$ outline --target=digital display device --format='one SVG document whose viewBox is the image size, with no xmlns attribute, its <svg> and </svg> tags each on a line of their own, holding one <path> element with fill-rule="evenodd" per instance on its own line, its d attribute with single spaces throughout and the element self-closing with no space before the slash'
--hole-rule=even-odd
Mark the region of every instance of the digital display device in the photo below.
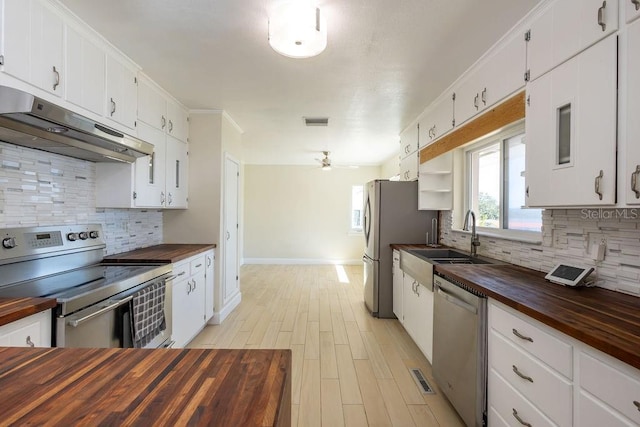
<svg viewBox="0 0 640 427">
<path fill-rule="evenodd" d="M 544 278 L 554 283 L 570 286 L 580 286 L 585 278 L 592 272 L 594 271 L 594 267 L 581 266 L 564 263 L 560 263 L 555 266 Z"/>
<path fill-rule="evenodd" d="M 36 234 L 36 239 L 39 240 L 47 239 L 51 239 L 51 234 L 47 234 L 49 233 L 45 234 Z"/>
</svg>

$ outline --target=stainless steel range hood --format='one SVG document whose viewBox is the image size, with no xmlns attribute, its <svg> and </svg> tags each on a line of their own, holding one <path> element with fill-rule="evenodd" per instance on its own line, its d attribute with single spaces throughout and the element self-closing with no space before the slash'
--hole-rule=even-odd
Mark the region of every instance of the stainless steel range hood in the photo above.
<svg viewBox="0 0 640 427">
<path fill-rule="evenodd" d="M 10 87 L 0 86 L 0 141 L 95 162 L 121 162 L 132 163 L 139 157 L 152 154 L 153 145 L 105 126 L 90 119 L 27 93 Z"/>
</svg>

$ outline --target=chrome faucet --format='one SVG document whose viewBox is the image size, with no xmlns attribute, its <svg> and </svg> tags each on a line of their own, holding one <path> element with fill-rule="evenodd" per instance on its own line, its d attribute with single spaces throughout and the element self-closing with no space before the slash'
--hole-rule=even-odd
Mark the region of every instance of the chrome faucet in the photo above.
<svg viewBox="0 0 640 427">
<path fill-rule="evenodd" d="M 463 228 L 464 231 L 469 231 L 469 215 L 472 219 L 471 242 L 471 256 L 477 256 L 477 246 L 481 246 L 476 232 L 476 218 L 474 213 L 472 210 L 468 210 L 465 217 Z"/>
</svg>

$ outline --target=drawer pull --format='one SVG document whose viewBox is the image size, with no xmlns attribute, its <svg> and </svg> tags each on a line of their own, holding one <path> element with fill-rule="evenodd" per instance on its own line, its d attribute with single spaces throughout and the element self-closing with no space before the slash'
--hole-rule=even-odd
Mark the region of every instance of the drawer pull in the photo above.
<svg viewBox="0 0 640 427">
<path fill-rule="evenodd" d="M 521 373 L 515 365 L 512 365 L 513 371 L 517 375 L 523 379 L 533 383 L 533 379 L 529 376 L 527 376 Z"/>
<path fill-rule="evenodd" d="M 513 328 L 512 331 L 513 334 L 519 338 L 533 343 L 533 339 L 530 337 L 520 334 L 517 329 Z"/>
<path fill-rule="evenodd" d="M 527 427 L 531 427 L 533 426 L 529 423 L 524 421 L 518 414 L 517 410 L 515 408 L 511 408 L 513 409 L 513 415 L 519 423 Z"/>
<path fill-rule="evenodd" d="M 638 401 L 633 401 L 634 404 L 638 410 L 639 412 L 640 410 L 640 402 Z"/>
<path fill-rule="evenodd" d="M 202 263 L 198 264 L 194 267 L 196 268 L 200 268 L 202 265 Z"/>
<path fill-rule="evenodd" d="M 35 345 L 31 339 L 30 335 L 29 337 L 28 335 L 26 338 L 26 344 L 30 347 L 35 347 Z M 637 403 L 636 401 L 635 403 Z"/>
</svg>

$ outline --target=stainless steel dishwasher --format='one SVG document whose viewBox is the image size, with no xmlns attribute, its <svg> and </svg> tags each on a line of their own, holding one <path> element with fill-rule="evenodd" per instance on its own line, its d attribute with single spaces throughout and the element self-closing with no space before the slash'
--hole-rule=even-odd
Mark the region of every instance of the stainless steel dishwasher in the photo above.
<svg viewBox="0 0 640 427">
<path fill-rule="evenodd" d="M 486 425 L 487 355 L 487 300 L 485 296 L 462 284 L 454 282 L 434 274 L 434 327 L 432 368 L 435 381 L 455 408 L 468 427 L 481 427 Z"/>
</svg>

